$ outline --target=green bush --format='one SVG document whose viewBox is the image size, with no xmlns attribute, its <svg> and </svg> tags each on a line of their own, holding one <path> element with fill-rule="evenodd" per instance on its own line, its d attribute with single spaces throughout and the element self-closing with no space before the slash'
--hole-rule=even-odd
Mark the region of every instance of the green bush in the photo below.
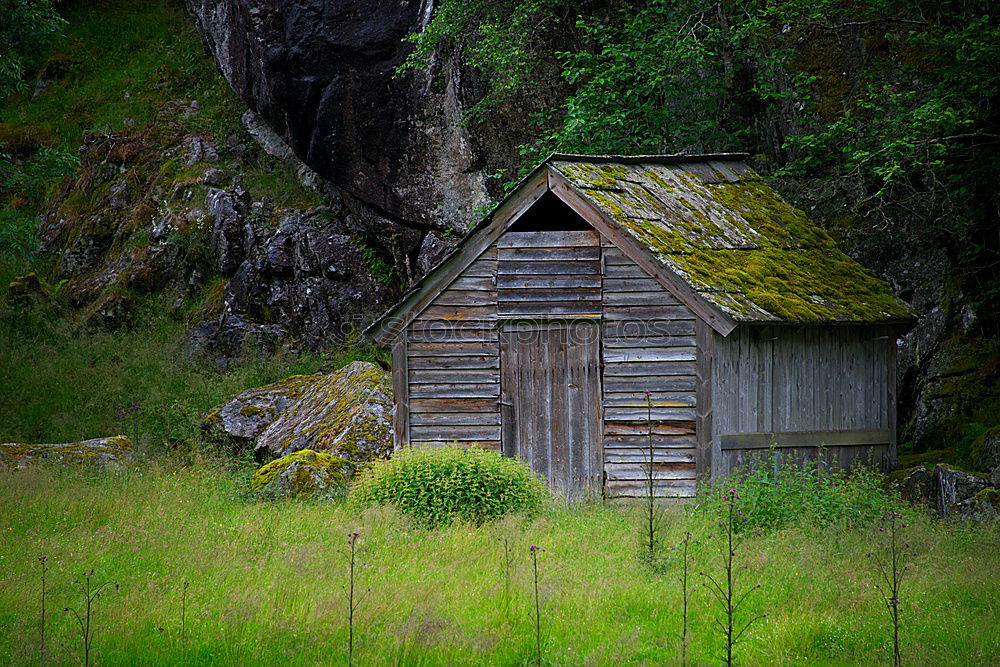
<svg viewBox="0 0 1000 667">
<path fill-rule="evenodd" d="M 363 470 L 351 488 L 349 498 L 352 503 L 361 506 L 377 504 L 393 505 L 419 522 L 430 527 L 446 524 L 457 518 L 479 524 L 512 512 L 537 510 L 548 493 L 544 483 L 519 460 L 502 456 L 496 452 L 475 448 L 464 449 L 456 446 L 439 449 L 409 449 L 398 452 L 389 460 L 375 462 Z"/>
<path fill-rule="evenodd" d="M 839 469 L 825 470 L 811 460 L 801 467 L 793 463 L 778 464 L 773 457 L 768 462 L 739 469 L 723 482 L 714 486 L 699 505 L 699 511 L 713 511 L 724 502 L 723 494 L 730 489 L 735 489 L 740 497 L 739 506 L 745 517 L 740 529 L 763 530 L 774 530 L 802 524 L 824 527 L 836 525 L 851 526 L 868 524 L 889 511 L 901 509 L 901 502 L 897 496 L 882 486 L 883 476 L 874 470 L 861 466 L 847 473 Z"/>
</svg>

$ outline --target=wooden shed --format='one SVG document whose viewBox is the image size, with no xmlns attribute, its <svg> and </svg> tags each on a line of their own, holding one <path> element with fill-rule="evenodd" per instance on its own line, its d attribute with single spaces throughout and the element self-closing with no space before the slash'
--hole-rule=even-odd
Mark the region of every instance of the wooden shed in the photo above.
<svg viewBox="0 0 1000 667">
<path fill-rule="evenodd" d="M 623 496 L 646 495 L 647 431 L 653 432 L 655 492 L 659 496 L 692 497 L 697 479 L 721 477 L 752 456 L 815 457 L 846 467 L 858 461 L 886 465 L 895 460 L 895 352 L 898 327 L 910 320 L 910 311 L 885 285 L 841 252 L 826 233 L 789 205 L 734 153 L 691 156 L 552 156 L 539 166 L 392 309 L 368 330 L 378 342 L 392 345 L 396 446 L 424 447 L 473 444 L 523 458 L 557 490 Z M 652 393 L 652 420 L 647 420 L 646 390 Z"/>
</svg>

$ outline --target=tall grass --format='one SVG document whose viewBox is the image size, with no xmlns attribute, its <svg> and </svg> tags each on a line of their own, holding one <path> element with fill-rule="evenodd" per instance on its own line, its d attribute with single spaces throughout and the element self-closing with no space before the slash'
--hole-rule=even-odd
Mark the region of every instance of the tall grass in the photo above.
<svg viewBox="0 0 1000 667">
<path fill-rule="evenodd" d="M 184 324 L 155 310 L 135 323 L 135 330 L 112 333 L 91 331 L 50 303 L 29 307 L 0 306 L 0 441 L 41 442 L 72 441 L 134 431 L 140 435 L 143 446 L 155 452 L 183 443 L 198 445 L 197 422 L 203 413 L 233 393 L 299 373 L 311 373 L 322 367 L 332 369 L 359 358 L 370 359 L 376 353 L 354 348 L 313 354 L 250 356 L 219 370 L 211 361 L 189 360 L 181 344 Z M 118 411 L 125 406 L 133 424 L 123 422 Z M 138 412 L 131 411 L 133 401 L 139 406 Z"/>
<path fill-rule="evenodd" d="M 114 476 L 29 469 L 0 476 L 0 663 L 31 664 L 38 658 L 38 554 L 49 554 L 48 600 L 60 610 L 73 595 L 72 578 L 91 567 L 122 588 L 102 603 L 93 655 L 99 664 L 344 664 L 349 630 L 342 587 L 346 582 L 341 550 L 346 532 L 363 531 L 369 548 L 364 585 L 378 591 L 357 610 L 355 664 L 527 664 L 535 661 L 534 599 L 528 545 L 545 545 L 545 572 L 538 585 L 544 619 L 543 664 L 672 664 L 681 658 L 681 600 L 674 573 L 658 575 L 639 564 L 640 550 L 632 536 L 645 508 L 635 505 L 547 506 L 536 518 L 508 517 L 496 528 L 459 523 L 433 530 L 419 529 L 400 514 L 381 508 L 357 512 L 342 504 L 251 503 L 242 499 L 232 478 L 208 466 L 181 467 L 165 464 Z M 891 639 L 875 589 L 876 575 L 864 557 L 871 548 L 869 530 L 835 525 L 826 529 L 790 528 L 746 537 L 742 554 L 761 587 L 756 605 L 769 616 L 749 631 L 739 657 L 744 664 L 891 664 Z M 995 664 L 1000 660 L 995 553 L 1000 540 L 996 527 L 962 528 L 917 517 L 909 530 L 915 556 L 907 584 L 903 651 L 923 664 Z M 691 664 L 711 664 L 720 647 L 711 620 L 715 612 L 704 592 L 693 592 L 689 604 L 688 659 Z M 663 514 L 663 539 L 677 543 L 687 529 L 703 537 L 712 523 L 670 506 Z M 46 635 L 51 661 L 70 665 L 72 619 L 52 614 Z M 504 548 L 496 539 L 498 529 L 512 539 L 510 597 L 496 567 Z M 176 624 L 184 581 L 188 581 L 186 653 Z M 694 560 L 707 558 L 707 551 L 691 548 Z"/>
</svg>

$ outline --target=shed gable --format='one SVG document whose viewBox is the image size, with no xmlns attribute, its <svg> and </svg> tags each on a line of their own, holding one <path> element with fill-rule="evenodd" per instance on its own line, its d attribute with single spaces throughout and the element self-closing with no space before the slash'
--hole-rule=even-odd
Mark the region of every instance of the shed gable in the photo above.
<svg viewBox="0 0 1000 667">
<path fill-rule="evenodd" d="M 723 160 L 673 164 L 656 161 L 626 161 L 611 157 L 596 162 L 580 156 L 554 156 L 549 163 L 620 228 L 647 249 L 662 265 L 685 280 L 701 296 L 738 322 L 792 322 L 796 323 L 901 321 L 910 318 L 909 308 L 895 297 L 886 285 L 840 251 L 831 237 L 791 206 L 741 161 Z"/>
</svg>

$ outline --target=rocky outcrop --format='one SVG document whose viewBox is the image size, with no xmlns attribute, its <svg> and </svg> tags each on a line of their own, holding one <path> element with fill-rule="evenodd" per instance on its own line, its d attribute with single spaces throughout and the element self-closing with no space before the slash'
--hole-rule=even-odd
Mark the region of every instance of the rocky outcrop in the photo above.
<svg viewBox="0 0 1000 667">
<path fill-rule="evenodd" d="M 272 346 L 292 333 L 310 348 L 342 339 L 366 325 L 373 316 L 390 305 L 394 292 L 372 275 L 370 263 L 363 253 L 364 241 L 349 233 L 339 215 L 328 208 L 287 212 L 276 219 L 250 201 L 240 186 L 227 189 L 210 189 L 206 196 L 206 204 L 213 218 L 211 238 L 217 268 L 228 280 L 222 294 L 222 312 L 218 317 L 200 322 L 191 332 L 189 349 L 216 348 L 230 355 L 241 347 L 249 334 L 256 341 L 272 340 Z"/>
<path fill-rule="evenodd" d="M 942 517 L 954 517 L 962 519 L 987 519 L 996 517 L 996 494 L 1000 493 L 994 486 L 993 478 L 983 474 L 966 471 L 944 464 L 937 464 L 936 466 L 924 465 L 894 472 L 889 478 L 890 484 L 896 488 L 905 501 L 923 503 L 932 508 Z"/>
<path fill-rule="evenodd" d="M 0 444 L 0 464 L 20 468 L 41 464 L 66 464 L 104 469 L 118 470 L 135 462 L 136 458 L 133 442 L 123 435 L 75 442 L 55 444 L 38 444 L 6 443 Z"/>
<path fill-rule="evenodd" d="M 1000 468 L 1000 426 L 988 430 L 978 437 L 971 445 L 971 458 L 973 466 L 976 470 L 997 472 Z"/>
<path fill-rule="evenodd" d="M 343 496 L 346 492 L 348 478 L 351 472 L 351 465 L 345 460 L 329 454 L 306 449 L 290 454 L 273 461 L 256 471 L 250 480 L 249 487 L 251 494 L 259 497 L 273 499 L 300 498 L 310 498 L 323 499 Z"/>
<path fill-rule="evenodd" d="M 202 421 L 203 428 L 214 440 L 227 440 L 272 456 L 283 456 L 306 449 L 329 453 L 355 463 L 388 456 L 392 448 L 392 409 L 391 384 L 387 374 L 372 363 L 354 362 L 334 373 L 291 377 L 273 384 L 249 390 L 210 411 Z"/>
<path fill-rule="evenodd" d="M 463 118 L 463 73 L 445 54 L 435 65 L 435 76 L 411 75 L 397 79 L 393 74 L 411 48 L 402 39 L 429 19 L 434 6 L 429 0 L 357 4 L 346 0 L 278 2 L 255 0 L 187 0 L 200 31 L 221 72 L 248 106 L 312 169 L 365 204 L 384 219 L 415 228 L 463 228 L 472 221 L 474 209 L 488 201 L 484 176 Z"/>
<path fill-rule="evenodd" d="M 248 135 L 234 135 L 220 146 L 208 135 L 189 128 L 201 110 L 196 101 L 174 101 L 161 110 L 156 124 L 131 134 L 85 136 L 81 169 L 54 197 L 42 230 L 43 251 L 59 258 L 55 274 L 50 279 L 95 328 L 112 330 L 133 326 L 145 298 L 164 294 L 191 326 L 185 346 L 191 356 L 231 357 L 246 350 L 269 351 L 292 340 L 311 349 L 334 342 L 366 324 L 393 301 L 398 289 L 390 285 L 396 274 L 375 276 L 371 265 L 376 259 L 391 267 L 394 251 L 406 256 L 420 246 L 420 232 L 398 233 L 392 251 L 372 246 L 354 211 L 341 197 L 324 206 L 316 195 L 301 189 L 297 197 L 312 204 L 310 208 L 280 207 L 258 188 L 253 189 L 243 181 L 260 176 L 241 161 L 252 156 L 251 165 L 260 165 L 261 158 Z M 278 172 L 271 178 L 319 182 L 317 176 L 298 162 L 298 171 Z M 30 274 L 18 283 L 13 295 L 39 291 L 45 286 Z M 298 186 L 277 183 L 275 190 L 291 192 Z M 295 160 L 285 156 L 289 170 Z"/>
</svg>

